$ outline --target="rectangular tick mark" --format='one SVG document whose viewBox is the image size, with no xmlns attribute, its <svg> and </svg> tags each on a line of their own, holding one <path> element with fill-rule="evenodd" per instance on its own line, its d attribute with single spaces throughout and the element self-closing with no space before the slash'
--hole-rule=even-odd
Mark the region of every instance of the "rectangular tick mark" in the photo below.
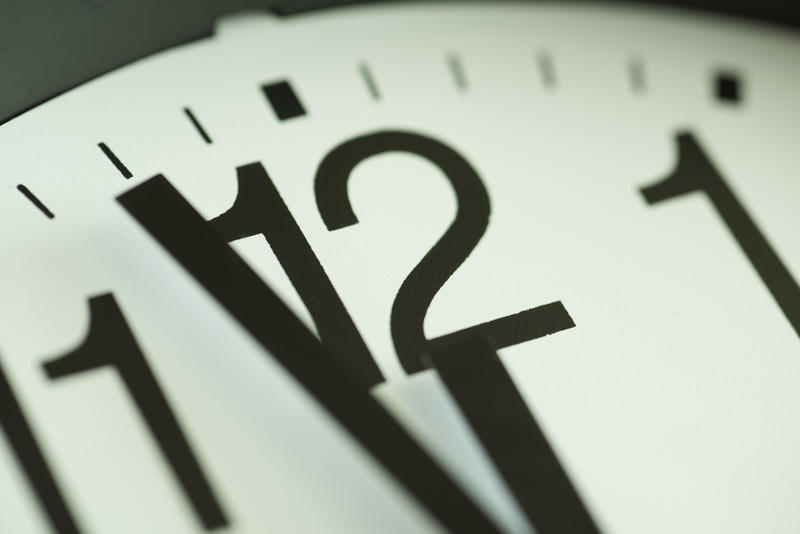
<svg viewBox="0 0 800 534">
<path fill-rule="evenodd" d="M 132 173 L 128 169 L 117 157 L 104 142 L 99 142 L 98 146 L 106 156 L 114 165 L 123 176 L 124 178 L 129 179 L 132 177 Z"/>
<path fill-rule="evenodd" d="M 641 94 L 645 92 L 647 87 L 644 61 L 639 57 L 634 57 L 629 60 L 628 67 L 631 85 L 633 92 L 637 94 Z"/>
<path fill-rule="evenodd" d="M 467 89 L 468 85 L 463 65 L 458 55 L 454 53 L 450 53 L 447 57 L 447 62 L 455 83 L 456 87 L 459 91 L 464 91 Z"/>
<path fill-rule="evenodd" d="M 374 100 L 379 100 L 381 96 L 375 80 L 368 65 L 365 63 L 360 63 L 358 67 L 360 73 L 369 92 L 371 96 Z"/>
<path fill-rule="evenodd" d="M 183 110 L 186 115 L 197 131 L 207 144 L 211 144 L 212 140 L 197 119 L 191 110 L 187 107 L 183 108 Z"/>
<path fill-rule="evenodd" d="M 729 104 L 736 104 L 740 103 L 743 97 L 742 85 L 741 80 L 739 75 L 730 71 L 720 71 L 715 74 L 714 83 L 714 88 L 716 99 L 721 102 Z"/>
<path fill-rule="evenodd" d="M 550 89 L 554 88 L 556 85 L 556 78 L 554 64 L 551 55 L 547 52 L 543 51 L 538 54 L 536 59 L 542 82 L 545 88 Z"/>
<path fill-rule="evenodd" d="M 19 184 L 16 189 L 19 191 L 41 211 L 50 219 L 52 219 L 55 217 L 53 213 L 23 184 Z"/>
<path fill-rule="evenodd" d="M 291 86 L 287 79 L 270 84 L 261 85 L 261 87 L 275 114 L 279 120 L 283 121 L 300 116 L 306 115 L 306 111 Z"/>
</svg>

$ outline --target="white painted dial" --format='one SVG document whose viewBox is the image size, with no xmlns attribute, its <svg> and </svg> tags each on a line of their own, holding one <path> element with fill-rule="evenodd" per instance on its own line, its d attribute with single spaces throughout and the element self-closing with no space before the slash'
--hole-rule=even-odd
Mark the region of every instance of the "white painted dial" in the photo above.
<svg viewBox="0 0 800 534">
<path fill-rule="evenodd" d="M 502 532 L 532 532 L 532 520 L 434 370 L 406 373 L 390 322 L 411 322 L 417 292 L 391 312 L 403 282 L 448 229 L 460 208 L 475 225 L 474 190 L 460 197 L 441 165 L 410 150 L 392 149 L 357 163 L 344 189 L 359 223 L 329 231 L 314 186 L 322 161 L 338 146 L 363 136 L 393 131 L 448 147 L 474 171 L 488 194 L 488 226 L 461 264 L 455 247 L 442 253 L 458 267 L 446 278 L 424 317 L 424 337 L 431 339 L 559 301 L 575 326 L 494 348 L 598 530 L 610 533 L 787 533 L 800 531 L 800 361 L 798 289 L 792 274 L 800 271 L 797 202 L 800 197 L 800 109 L 798 105 L 800 38 L 769 27 L 668 10 L 578 6 L 418 4 L 340 9 L 282 19 L 251 12 L 221 21 L 214 36 L 157 54 L 80 86 L 0 126 L 0 365 L 72 518 L 82 532 L 383 532 L 440 532 L 444 526 L 371 456 L 125 211 L 116 198 L 160 173 L 209 221 L 230 209 L 237 195 L 237 167 L 260 163 L 351 319 L 378 374 L 370 394 L 395 416 Z M 102 362 L 64 377 L 42 365 L 79 347 L 90 329 L 89 298 L 111 293 L 165 399 L 160 405 L 136 371 Z M 0 440 L 0 531 L 13 533 L 59 530 L 17 448 L 21 438 L 6 396 L 2 405 L 6 440 Z M 310 329 L 321 329 L 289 275 L 285 254 L 256 234 L 231 245 Z M 183 469 L 202 474 L 219 513 L 192 500 L 198 481 L 180 482 Z M 165 428 L 183 435 L 196 467 L 176 467 L 166 451 L 186 451 Z M 674 174 L 688 188 L 684 194 L 646 188 Z M 164 423 L 164 405 L 175 415 L 174 424 Z M 497 391 L 484 391 L 490 407 Z"/>
</svg>

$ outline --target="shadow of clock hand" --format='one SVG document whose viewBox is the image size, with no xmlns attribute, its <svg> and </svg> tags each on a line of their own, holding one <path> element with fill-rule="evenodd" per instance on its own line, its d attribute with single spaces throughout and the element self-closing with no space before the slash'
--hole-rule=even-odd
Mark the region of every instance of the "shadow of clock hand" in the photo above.
<svg viewBox="0 0 800 534">
<path fill-rule="evenodd" d="M 276 360 L 319 402 L 320 406 L 334 418 L 423 506 L 452 533 L 500 533 L 498 529 L 475 504 L 371 395 L 353 379 L 317 339 L 248 265 L 232 249 L 163 176 L 157 175 L 118 197 L 118 201 L 161 246 Z"/>
</svg>

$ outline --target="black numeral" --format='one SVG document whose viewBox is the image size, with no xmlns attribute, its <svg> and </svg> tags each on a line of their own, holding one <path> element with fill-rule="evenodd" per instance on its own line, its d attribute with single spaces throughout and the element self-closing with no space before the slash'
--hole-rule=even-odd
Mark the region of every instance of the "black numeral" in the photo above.
<svg viewBox="0 0 800 534">
<path fill-rule="evenodd" d="M 362 386 L 368 388 L 383 381 L 383 377 L 364 341 L 315 254 L 266 171 L 259 162 L 237 168 L 238 190 L 233 207 L 210 222 L 227 242 L 260 234 L 264 236 L 276 257 L 311 315 L 322 342 Z"/>
<path fill-rule="evenodd" d="M 228 525 L 228 521 L 203 472 L 164 394 L 148 364 L 114 298 L 110 293 L 89 299 L 90 327 L 87 337 L 79 347 L 65 355 L 45 364 L 44 368 L 49 378 L 54 379 L 85 372 L 108 366 L 116 370 L 184 491 L 204 527 L 208 530 Z"/>
<path fill-rule="evenodd" d="M 697 141 L 691 133 L 685 132 L 677 135 L 678 163 L 672 174 L 656 184 L 640 189 L 648 204 L 654 204 L 694 192 L 704 193 L 711 202 L 768 289 L 795 331 L 800 337 L 800 288 L 795 280 L 778 255 L 724 179 L 711 162 Z"/>
</svg>

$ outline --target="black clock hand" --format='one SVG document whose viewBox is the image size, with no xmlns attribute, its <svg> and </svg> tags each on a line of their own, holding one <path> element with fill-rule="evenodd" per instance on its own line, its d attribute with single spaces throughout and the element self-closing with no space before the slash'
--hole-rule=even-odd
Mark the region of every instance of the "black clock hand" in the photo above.
<svg viewBox="0 0 800 534">
<path fill-rule="evenodd" d="M 435 517 L 453 533 L 500 533 L 498 529 L 487 517 L 368 392 L 358 385 L 316 338 L 244 261 L 227 244 L 164 177 L 159 174 L 122 195 L 117 200 L 245 329 L 366 449 Z"/>
<path fill-rule="evenodd" d="M 688 132 L 682 132 L 676 136 L 678 151 L 678 162 L 676 168 L 671 175 L 655 184 L 641 189 L 644 199 L 651 205 L 689 193 L 696 192 L 705 193 L 774 298 L 795 331 L 800 337 L 800 287 L 740 201 L 706 155 L 692 134 Z"/>
<path fill-rule="evenodd" d="M 1 366 L 0 369 L 0 424 L 29 481 L 39 500 L 41 506 L 48 517 L 54 531 L 60 534 L 76 534 L 80 531 L 68 507 L 29 424 Z"/>
<path fill-rule="evenodd" d="M 460 339 L 431 351 L 430 358 L 444 383 L 517 500 L 539 534 L 595 534 L 599 531 L 543 433 L 489 341 L 481 336 Z"/>
<path fill-rule="evenodd" d="M 562 303 L 555 302 L 460 330 L 434 339 L 428 339 L 424 333 L 424 319 L 432 299 L 455 270 L 465 261 L 485 232 L 491 211 L 488 193 L 481 178 L 464 157 L 441 141 L 414 132 L 380 131 L 357 137 L 339 145 L 326 155 L 319 167 L 315 179 L 315 191 L 321 216 L 331 231 L 358 223 L 348 195 L 348 182 L 354 167 L 366 159 L 385 152 L 407 152 L 424 158 L 439 167 L 452 186 L 457 200 L 457 214 L 451 226 L 406 279 L 399 290 L 392 309 L 391 328 L 397 354 L 405 370 L 410 373 L 424 369 L 430 364 L 423 355 L 430 354 L 448 388 L 516 498 L 539 532 L 547 534 L 564 532 L 596 533 L 597 529 L 530 412 L 496 356 L 494 350 L 568 329 L 576 326 Z M 409 207 L 409 216 L 413 216 L 413 207 Z"/>
</svg>

